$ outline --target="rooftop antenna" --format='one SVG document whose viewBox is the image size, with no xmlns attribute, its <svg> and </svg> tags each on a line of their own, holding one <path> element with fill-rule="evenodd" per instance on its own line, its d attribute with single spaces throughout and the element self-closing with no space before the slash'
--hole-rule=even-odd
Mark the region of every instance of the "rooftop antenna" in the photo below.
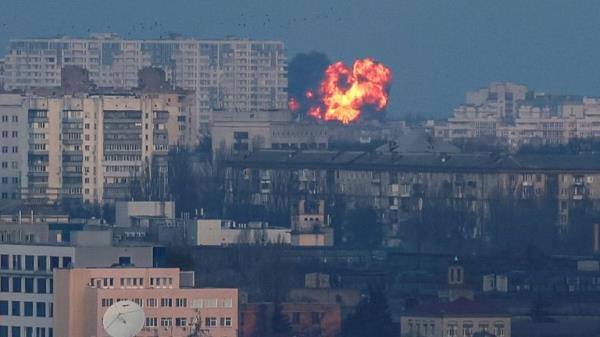
<svg viewBox="0 0 600 337">
<path fill-rule="evenodd" d="M 108 335 L 112 337 L 133 337 L 143 329 L 145 317 L 143 309 L 139 305 L 134 302 L 126 300 L 117 302 L 107 309 L 103 316 L 103 328 Z"/>
</svg>

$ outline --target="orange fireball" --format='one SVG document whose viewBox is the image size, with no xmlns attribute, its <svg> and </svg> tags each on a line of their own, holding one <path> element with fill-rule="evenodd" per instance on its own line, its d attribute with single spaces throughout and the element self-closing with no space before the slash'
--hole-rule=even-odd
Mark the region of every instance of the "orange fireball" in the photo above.
<svg viewBox="0 0 600 337">
<path fill-rule="evenodd" d="M 326 70 L 325 77 L 320 86 L 319 91 L 321 105 L 310 107 L 308 114 L 316 118 L 327 120 L 337 120 L 345 124 L 355 121 L 360 117 L 361 109 L 367 106 L 372 106 L 379 111 L 385 108 L 389 99 L 387 90 L 391 80 L 391 70 L 382 64 L 368 58 L 354 61 L 352 70 L 341 62 L 330 65 Z"/>
<path fill-rule="evenodd" d="M 288 104 L 288 108 L 292 111 L 296 111 L 300 108 L 300 104 L 299 103 L 296 99 L 292 97 L 292 98 L 289 99 Z"/>
</svg>

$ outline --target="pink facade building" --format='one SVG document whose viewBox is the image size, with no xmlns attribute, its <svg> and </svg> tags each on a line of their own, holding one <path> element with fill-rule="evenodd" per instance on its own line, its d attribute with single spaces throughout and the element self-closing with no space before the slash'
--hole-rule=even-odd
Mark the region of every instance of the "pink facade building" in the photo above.
<svg viewBox="0 0 600 337">
<path fill-rule="evenodd" d="M 182 272 L 178 269 L 154 268 L 75 268 L 54 270 L 55 287 L 54 322 L 55 335 L 63 337 L 108 337 L 102 326 L 102 319 L 105 312 L 113 303 L 123 300 L 130 300 L 142 306 L 146 317 L 144 329 L 136 336 L 158 336 L 187 337 L 197 332 L 197 336 L 236 337 L 238 329 L 238 289 L 197 289 L 184 287 L 193 284 L 193 274 Z"/>
</svg>

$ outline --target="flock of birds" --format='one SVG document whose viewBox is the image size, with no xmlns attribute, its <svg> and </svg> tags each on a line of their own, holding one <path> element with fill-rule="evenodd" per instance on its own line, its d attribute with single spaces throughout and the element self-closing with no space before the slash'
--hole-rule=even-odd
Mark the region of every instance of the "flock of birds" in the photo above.
<svg viewBox="0 0 600 337">
<path fill-rule="evenodd" d="M 329 7 L 326 11 L 310 16 L 305 16 L 297 17 L 292 15 L 286 20 L 279 17 L 276 19 L 271 15 L 267 13 L 259 17 L 247 14 L 243 12 L 239 14 L 238 18 L 233 20 L 227 20 L 223 17 L 215 22 L 218 26 L 228 29 L 233 33 L 240 33 L 244 34 L 250 29 L 256 29 L 283 30 L 293 28 L 299 25 L 314 24 L 338 24 L 342 22 L 343 18 L 336 14 L 334 7 Z M 166 26 L 158 20 L 150 22 L 139 22 L 130 24 L 125 30 L 119 27 L 108 24 L 103 27 L 99 26 L 91 28 L 87 28 L 83 31 L 89 34 L 98 31 L 116 32 L 125 37 L 146 37 L 171 38 L 178 34 L 170 33 L 173 29 Z M 68 27 L 64 27 L 63 31 L 75 34 L 82 31 L 79 25 L 72 24 Z M 2 30 L 9 31 L 9 25 L 7 22 L 0 23 Z M 238 28 L 232 31 L 231 27 Z"/>
</svg>

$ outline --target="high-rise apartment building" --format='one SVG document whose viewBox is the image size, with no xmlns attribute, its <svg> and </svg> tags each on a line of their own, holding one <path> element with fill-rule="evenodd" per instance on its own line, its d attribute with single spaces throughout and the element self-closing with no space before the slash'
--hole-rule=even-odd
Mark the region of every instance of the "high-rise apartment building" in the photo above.
<svg viewBox="0 0 600 337">
<path fill-rule="evenodd" d="M 151 267 L 153 263 L 153 250 L 151 246 L 145 247 L 83 246 L 52 244 L 1 244 L 0 249 L 0 335 L 10 337 L 46 337 L 61 336 L 54 332 L 53 316 L 56 312 L 54 304 L 57 285 L 53 278 L 53 270 L 57 268 L 86 267 L 109 267 L 114 264 L 134 264 L 139 267 Z"/>
<path fill-rule="evenodd" d="M 27 138 L 27 122 L 26 113 L 23 96 L 14 94 L 0 94 L 0 202 L 5 204 L 10 200 L 14 200 L 19 199 L 19 192 L 21 188 L 22 177 L 27 171 L 27 151 L 28 147 Z"/>
<path fill-rule="evenodd" d="M 526 144 L 565 144 L 576 138 L 595 138 L 600 137 L 600 99 L 580 96 L 546 94 L 529 91 L 525 86 L 509 83 L 492 83 L 489 87 L 467 93 L 465 103 L 454 109 L 454 115 L 446 122 L 430 123 L 434 136 L 450 140 L 486 137 L 508 145 L 513 148 Z"/>
<path fill-rule="evenodd" d="M 164 70 L 167 78 L 174 87 L 195 91 L 197 114 L 195 129 L 207 132 L 212 121 L 212 114 L 222 110 L 245 111 L 267 109 L 285 109 L 287 105 L 287 62 L 283 42 L 234 39 L 218 40 L 178 39 L 152 40 L 126 40 L 113 34 L 95 34 L 87 38 L 17 39 L 10 42 L 8 54 L 5 59 L 5 90 L 24 89 L 35 87 L 58 87 L 61 82 L 61 70 L 68 65 L 80 66 L 88 70 L 90 78 L 98 87 L 133 88 L 138 85 L 138 71 L 146 66 L 158 67 Z"/>
<path fill-rule="evenodd" d="M 55 335 L 63 337 L 80 337 L 107 336 L 102 326 L 103 315 L 110 306 L 119 301 L 130 300 L 142 307 L 145 317 L 144 328 L 135 336 L 170 336 L 174 337 L 203 336 L 236 337 L 238 330 L 238 289 L 193 289 L 193 277 L 188 273 L 184 277 L 179 269 L 153 268 L 75 268 L 55 270 L 55 313 L 54 317 Z"/>
<path fill-rule="evenodd" d="M 146 179 L 150 175 L 166 177 L 166 156 L 170 147 L 189 144 L 191 137 L 189 124 L 192 119 L 189 115 L 195 100 L 179 92 L 154 94 L 145 93 L 125 94 L 38 95 L 0 95 L 0 106 L 5 102 L 6 108 L 0 108 L 0 118 L 8 119 L 8 123 L 2 123 L 0 137 L 4 136 L 0 148 L 7 147 L 7 152 L 0 162 L 0 177 L 6 177 L 7 184 L 0 184 L 6 198 L 18 197 L 42 203 L 49 203 L 74 198 L 92 203 L 128 199 L 131 179 Z"/>
</svg>

